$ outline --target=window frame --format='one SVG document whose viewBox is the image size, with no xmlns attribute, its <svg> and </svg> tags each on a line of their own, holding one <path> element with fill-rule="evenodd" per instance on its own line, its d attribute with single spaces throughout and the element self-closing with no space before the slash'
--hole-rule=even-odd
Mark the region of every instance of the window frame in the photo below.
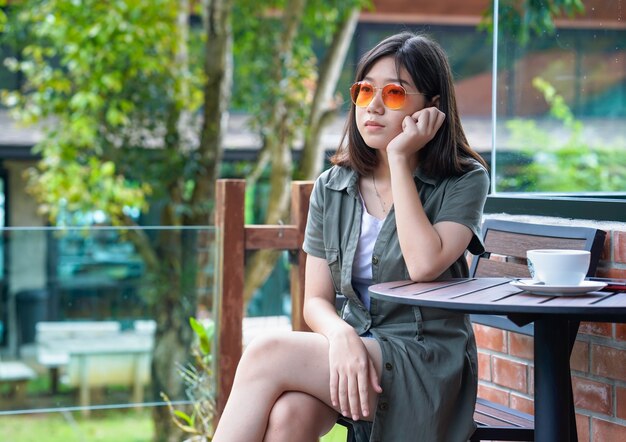
<svg viewBox="0 0 626 442">
<path fill-rule="evenodd" d="M 484 213 L 488 214 L 503 213 L 515 215 L 549 216 L 554 217 L 605 221 L 626 222 L 626 193 L 609 194 L 605 193 L 573 194 L 562 195 L 564 194 L 518 193 L 490 193 L 487 198 Z"/>
</svg>

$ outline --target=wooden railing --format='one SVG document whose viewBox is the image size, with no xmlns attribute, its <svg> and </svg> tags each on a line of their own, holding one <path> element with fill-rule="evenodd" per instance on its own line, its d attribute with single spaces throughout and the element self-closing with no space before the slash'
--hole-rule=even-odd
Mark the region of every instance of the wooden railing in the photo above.
<svg viewBox="0 0 626 442">
<path fill-rule="evenodd" d="M 217 262 L 216 297 L 214 305 L 217 338 L 216 342 L 217 410 L 220 415 L 232 387 L 235 371 L 242 353 L 242 326 L 244 310 L 244 299 L 245 255 L 248 250 L 272 249 L 277 250 L 289 250 L 292 254 L 290 279 L 291 283 L 292 325 L 293 330 L 308 330 L 302 316 L 302 310 L 304 298 L 304 277 L 306 254 L 300 249 L 303 241 L 310 195 L 313 187 L 313 182 L 293 182 L 291 186 L 291 223 L 286 225 L 244 225 L 245 180 L 231 179 L 222 179 L 217 181 L 216 198 L 216 224 Z"/>
</svg>

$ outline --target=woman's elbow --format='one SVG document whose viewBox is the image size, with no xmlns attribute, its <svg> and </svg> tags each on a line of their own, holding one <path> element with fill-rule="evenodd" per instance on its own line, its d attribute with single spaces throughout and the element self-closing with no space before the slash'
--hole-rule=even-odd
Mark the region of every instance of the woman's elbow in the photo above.
<svg viewBox="0 0 626 442">
<path fill-rule="evenodd" d="M 425 282 L 432 281 L 438 278 L 443 272 L 441 268 L 433 266 L 428 266 L 423 265 L 419 266 L 409 266 L 407 267 L 410 279 L 415 282 Z"/>
</svg>

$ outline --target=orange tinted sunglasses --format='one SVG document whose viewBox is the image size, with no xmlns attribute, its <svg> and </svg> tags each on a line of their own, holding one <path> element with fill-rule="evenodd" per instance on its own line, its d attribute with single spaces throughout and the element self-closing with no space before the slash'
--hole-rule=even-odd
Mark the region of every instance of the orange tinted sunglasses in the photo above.
<svg viewBox="0 0 626 442">
<path fill-rule="evenodd" d="M 353 84 L 350 89 L 351 98 L 353 103 L 359 107 L 366 107 L 372 102 L 377 90 L 382 90 L 382 100 L 385 107 L 392 110 L 396 110 L 400 109 L 405 105 L 406 95 L 425 95 L 418 92 L 413 93 L 407 92 L 405 88 L 398 84 L 391 83 L 387 84 L 381 88 L 376 87 L 370 83 L 365 81 L 361 81 Z"/>
</svg>

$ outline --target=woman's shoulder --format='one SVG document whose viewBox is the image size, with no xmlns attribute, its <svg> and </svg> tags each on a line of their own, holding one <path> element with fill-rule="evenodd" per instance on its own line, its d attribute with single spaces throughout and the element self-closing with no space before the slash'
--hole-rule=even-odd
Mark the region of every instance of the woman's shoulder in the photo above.
<svg viewBox="0 0 626 442">
<path fill-rule="evenodd" d="M 463 172 L 459 175 L 452 177 L 455 181 L 462 180 L 473 179 L 471 180 L 489 181 L 489 174 L 487 170 L 484 165 L 474 159 L 469 158 L 466 162 Z"/>
<path fill-rule="evenodd" d="M 454 188 L 457 192 L 482 194 L 488 192 L 490 181 L 489 173 L 483 165 L 477 161 L 473 160 L 469 160 L 463 172 L 459 174 L 452 175 L 444 179 L 439 183 L 442 187 L 449 190 Z"/>
<path fill-rule="evenodd" d="M 340 190 L 350 185 L 356 174 L 352 169 L 336 165 L 334 165 L 321 173 L 316 180 L 316 186 L 321 188 L 324 187 L 328 187 L 334 190 Z"/>
</svg>

